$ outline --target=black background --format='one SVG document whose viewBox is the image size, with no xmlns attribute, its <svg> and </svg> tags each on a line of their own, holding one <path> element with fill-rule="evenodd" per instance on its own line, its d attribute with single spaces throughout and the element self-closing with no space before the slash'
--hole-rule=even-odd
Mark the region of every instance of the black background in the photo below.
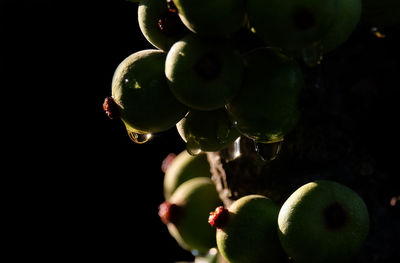
<svg viewBox="0 0 400 263">
<path fill-rule="evenodd" d="M 170 262 L 193 259 L 191 254 L 178 246 L 158 217 L 158 205 L 163 202 L 161 161 L 171 152 L 178 153 L 184 149 L 184 143 L 174 129 L 156 135 L 149 143 L 138 145 L 131 142 L 121 122 L 108 119 L 102 108 L 104 98 L 111 95 L 111 81 L 114 70 L 123 59 L 136 51 L 152 48 L 139 30 L 137 18 L 137 4 L 122 0 L 102 1 L 0 0 L 1 86 L 1 150 L 2 180 L 0 185 L 3 197 L 2 219 L 8 219 L 3 228 L 10 234 L 5 237 L 15 260 L 25 258 L 56 262 L 69 260 L 123 262 Z M 399 147 L 398 104 L 398 42 L 389 36 L 384 41 L 362 30 L 352 38 L 357 44 L 352 56 L 341 62 L 340 52 L 323 58 L 335 62 L 334 76 L 346 76 L 352 81 L 361 78 L 375 80 L 377 92 L 354 98 L 354 111 L 361 124 L 356 134 L 358 143 L 377 156 L 377 167 L 393 173 L 398 170 L 398 152 Z M 366 107 L 358 108 L 365 101 Z"/>
<path fill-rule="evenodd" d="M 121 122 L 109 120 L 101 108 L 105 97 L 111 95 L 111 81 L 114 70 L 124 58 L 137 51 L 153 47 L 145 40 L 138 27 L 137 14 L 138 4 L 125 1 L 64 1 L 37 0 L 33 1 L 1 1 L 1 33 L 2 37 L 1 68 L 1 83 L 3 106 L 3 123 L 2 150 L 7 153 L 3 159 L 5 175 L 11 181 L 4 184 L 7 189 L 6 204 L 10 209 L 6 217 L 10 223 L 7 228 L 10 232 L 8 242 L 16 259 L 24 257 L 46 261 L 59 262 L 65 260 L 77 260 L 119 262 L 157 262 L 170 262 L 192 259 L 192 255 L 178 246 L 158 217 L 158 205 L 163 202 L 161 161 L 170 153 L 178 153 L 184 149 L 184 144 L 175 129 L 154 136 L 150 142 L 142 145 L 134 144 L 129 138 Z"/>
</svg>

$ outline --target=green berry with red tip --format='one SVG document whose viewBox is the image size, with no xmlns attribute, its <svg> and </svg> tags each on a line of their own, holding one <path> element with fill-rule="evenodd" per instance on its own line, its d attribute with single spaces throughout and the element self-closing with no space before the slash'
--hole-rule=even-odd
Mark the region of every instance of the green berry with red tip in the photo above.
<svg viewBox="0 0 400 263">
<path fill-rule="evenodd" d="M 218 249 L 225 258 L 231 263 L 257 263 L 272 262 L 270 263 L 282 262 L 286 257 L 278 238 L 277 229 L 277 221 L 279 208 L 273 201 L 266 197 L 261 195 L 248 195 L 237 200 L 227 209 L 219 206 L 215 211 L 210 214 L 209 223 L 217 228 L 217 232 L 216 236 Z"/>
<path fill-rule="evenodd" d="M 208 250 L 216 246 L 216 238 L 215 240 L 216 231 L 207 222 L 209 211 L 222 204 L 217 192 L 214 184 L 210 178 L 198 177 L 189 180 L 180 185 L 168 200 L 160 205 L 159 214 L 163 222 L 167 225 L 169 232 L 175 239 L 182 248 L 189 250 L 196 250 L 200 253 L 207 253 Z"/>
<path fill-rule="evenodd" d="M 178 121 L 184 117 L 187 112 L 187 107 L 179 102 L 170 91 L 164 73 L 164 66 L 166 53 L 162 51 L 149 49 L 137 52 L 124 59 L 117 68 L 112 79 L 112 99 L 107 99 L 105 103 L 104 108 L 109 116 L 119 116 L 124 123 L 128 132 L 143 133 L 155 133 L 165 131 L 175 126 Z"/>
</svg>

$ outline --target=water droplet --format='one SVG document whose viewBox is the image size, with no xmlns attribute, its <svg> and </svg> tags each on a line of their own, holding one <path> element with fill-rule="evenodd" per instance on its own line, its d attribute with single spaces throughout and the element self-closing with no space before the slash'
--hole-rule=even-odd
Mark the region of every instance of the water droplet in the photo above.
<svg viewBox="0 0 400 263">
<path fill-rule="evenodd" d="M 188 139 L 187 143 L 186 144 L 186 149 L 189 154 L 193 156 L 199 155 L 202 151 L 199 143 L 196 141 L 192 139 Z"/>
<path fill-rule="evenodd" d="M 229 162 L 234 160 L 240 157 L 241 156 L 240 141 L 240 137 L 227 147 L 220 151 L 221 157 L 226 161 L 224 162 Z"/>
<path fill-rule="evenodd" d="M 313 67 L 318 65 L 321 64 L 321 63 L 323 59 L 323 47 L 321 42 L 319 42 L 307 47 L 303 48 L 301 52 L 302 52 L 302 55 L 304 63 L 310 67 Z"/>
<path fill-rule="evenodd" d="M 128 131 L 128 134 L 131 140 L 137 144 L 143 144 L 147 142 L 152 138 L 152 134 L 150 133 L 138 133 L 130 131 Z"/>
<path fill-rule="evenodd" d="M 277 158 L 278 155 L 281 149 L 281 146 L 283 142 L 283 140 L 281 141 L 270 143 L 263 143 L 254 141 L 255 146 L 255 150 L 257 154 L 260 158 L 262 160 L 265 162 L 271 161 Z"/>
<path fill-rule="evenodd" d="M 377 37 L 380 38 L 386 38 L 386 34 L 383 33 L 381 28 L 375 27 L 375 26 L 371 28 L 371 33 Z"/>
</svg>

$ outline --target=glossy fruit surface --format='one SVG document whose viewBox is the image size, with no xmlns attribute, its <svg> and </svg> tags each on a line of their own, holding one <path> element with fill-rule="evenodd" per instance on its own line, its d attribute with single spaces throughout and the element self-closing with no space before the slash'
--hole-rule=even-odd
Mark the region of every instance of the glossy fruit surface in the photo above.
<svg viewBox="0 0 400 263">
<path fill-rule="evenodd" d="M 215 238 L 216 232 L 207 222 L 209 212 L 217 206 L 221 204 L 218 194 L 212 181 L 208 178 L 201 177 L 191 179 L 180 185 L 168 201 L 171 204 L 177 205 L 176 213 L 173 217 L 172 222 L 167 222 L 167 226 L 170 233 L 182 247 L 188 250 L 196 249 L 201 253 L 206 253 L 210 249 L 216 246 L 216 242 Z"/>
<path fill-rule="evenodd" d="M 286 252 L 290 256 L 297 262 L 348 262 L 359 251 L 367 235 L 369 228 L 369 218 L 367 208 L 362 199 L 351 189 L 341 184 L 331 181 L 322 180 L 303 185 L 292 194 L 285 202 L 280 210 L 278 219 L 279 235 L 282 245 Z"/>
<path fill-rule="evenodd" d="M 337 13 L 335 17 L 335 20 L 330 28 L 325 33 L 321 40 L 322 49 L 326 53 L 333 50 L 346 41 L 354 30 L 358 24 L 361 16 L 362 0 L 337 0 Z"/>
<path fill-rule="evenodd" d="M 320 40 L 325 32 L 332 24 L 337 13 L 337 0 L 294 0 L 290 1 L 272 0 L 267 1 L 251 0 L 247 0 L 247 7 L 248 15 L 251 26 L 255 28 L 256 33 L 266 42 L 284 49 L 291 50 L 301 49 L 307 47 Z"/>
<path fill-rule="evenodd" d="M 224 36 L 236 31 L 244 24 L 245 18 L 245 1 L 241 0 L 205 0 L 201 1 L 193 0 L 173 0 L 177 8 L 182 21 L 189 29 L 198 34 L 210 36 Z"/>
<path fill-rule="evenodd" d="M 242 82 L 243 68 L 242 60 L 239 53 L 224 40 L 212 40 L 205 38 L 201 38 L 193 34 L 185 37 L 173 45 L 168 53 L 165 66 L 165 72 L 171 90 L 178 100 L 192 109 L 203 110 L 214 110 L 222 107 L 232 99 L 240 87 Z"/>
<path fill-rule="evenodd" d="M 175 190 L 183 183 L 193 178 L 200 177 L 204 177 L 211 178 L 210 167 L 207 158 L 206 154 L 200 154 L 196 156 L 192 156 L 185 150 L 176 156 L 169 165 L 165 172 L 163 185 L 164 189 L 164 196 L 167 201 Z"/>
<path fill-rule="evenodd" d="M 177 13 L 169 11 L 166 0 L 141 0 L 138 9 L 138 19 L 140 30 L 149 42 L 156 47 L 165 51 L 168 51 L 171 46 L 189 32 L 182 23 Z"/>
<path fill-rule="evenodd" d="M 164 131 L 172 127 L 186 114 L 187 110 L 186 106 L 178 102 L 170 91 L 164 74 L 164 65 L 166 53 L 158 50 L 144 50 L 135 53 L 126 58 L 117 68 L 114 74 L 112 82 L 112 96 L 119 109 L 120 116 L 124 123 L 128 131 L 140 133 L 154 133 Z"/>
<path fill-rule="evenodd" d="M 300 91 L 303 86 L 303 79 L 301 70 L 295 61 L 281 53 L 277 50 L 272 48 L 259 48 L 249 52 L 244 55 L 245 65 L 245 71 L 243 85 L 237 95 L 226 107 L 232 120 L 240 132 L 250 138 L 254 139 L 259 142 L 273 142 L 282 141 L 285 134 L 292 130 L 296 124 L 299 118 L 298 99 Z"/>
<path fill-rule="evenodd" d="M 227 260 L 232 263 L 245 263 L 280 262 L 285 256 L 280 244 L 277 233 L 277 219 L 279 210 L 278 206 L 269 199 L 264 196 L 258 195 L 249 195 L 236 200 L 229 208 L 229 214 L 224 225 L 220 228 L 218 228 L 216 237 L 218 249 Z"/>
<path fill-rule="evenodd" d="M 186 116 L 177 124 L 177 129 L 181 137 L 186 143 L 188 152 L 194 154 L 202 152 L 209 152 L 221 150 L 231 144 L 238 138 L 240 134 L 231 122 L 225 109 L 223 108 L 213 111 L 202 111 L 190 110 Z"/>
</svg>

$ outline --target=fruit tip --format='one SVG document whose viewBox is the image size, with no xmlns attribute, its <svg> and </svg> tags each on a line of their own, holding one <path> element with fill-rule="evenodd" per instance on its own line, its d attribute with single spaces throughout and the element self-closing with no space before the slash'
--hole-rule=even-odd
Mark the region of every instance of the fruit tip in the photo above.
<svg viewBox="0 0 400 263">
<path fill-rule="evenodd" d="M 211 212 L 210 213 L 208 220 L 208 223 L 213 227 L 217 227 L 215 228 L 220 229 L 224 227 L 227 221 L 229 214 L 229 213 L 228 209 L 224 208 L 223 206 L 220 206 L 216 208 L 215 211 Z"/>
<path fill-rule="evenodd" d="M 159 206 L 159 210 L 158 214 L 160 218 L 164 224 L 168 224 L 170 223 L 175 224 L 177 220 L 178 216 L 179 209 L 178 205 L 174 204 L 169 203 L 171 202 L 165 201 Z"/>
<path fill-rule="evenodd" d="M 114 97 L 108 96 L 110 97 L 106 97 L 103 104 L 103 109 L 109 118 L 112 119 L 118 118 L 120 114 L 119 113 L 119 109 L 117 104 L 113 98 Z"/>
</svg>

